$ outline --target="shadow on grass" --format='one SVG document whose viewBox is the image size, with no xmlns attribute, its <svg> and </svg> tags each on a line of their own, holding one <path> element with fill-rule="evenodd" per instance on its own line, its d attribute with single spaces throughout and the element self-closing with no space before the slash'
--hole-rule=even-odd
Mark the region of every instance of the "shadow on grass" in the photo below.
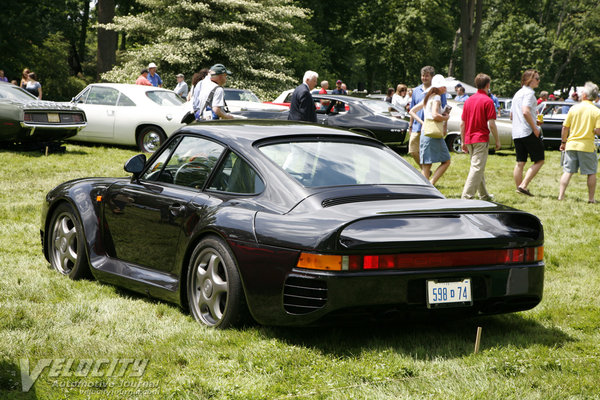
<svg viewBox="0 0 600 400">
<path fill-rule="evenodd" d="M 548 328 L 533 320 L 525 318 L 518 314 L 501 315 L 451 321 L 440 321 L 416 322 L 407 320 L 402 324 L 397 324 L 309 328 L 294 328 L 264 327 L 258 328 L 262 334 L 270 338 L 275 338 L 291 344 L 318 349 L 322 352 L 343 357 L 350 357 L 360 353 L 365 349 L 376 350 L 389 350 L 419 359 L 429 359 L 437 357 L 454 358 L 472 354 L 478 325 L 482 327 L 482 334 L 480 352 L 487 348 L 510 347 L 526 348 L 537 345 L 549 347 L 560 347 L 574 339 L 557 328 Z"/>
<path fill-rule="evenodd" d="M 0 360 L 0 399 L 38 399 L 35 389 L 35 384 L 26 392 L 22 392 L 21 374 L 19 365 L 7 360 Z M 27 373 L 31 373 L 31 371 L 24 371 Z"/>
</svg>

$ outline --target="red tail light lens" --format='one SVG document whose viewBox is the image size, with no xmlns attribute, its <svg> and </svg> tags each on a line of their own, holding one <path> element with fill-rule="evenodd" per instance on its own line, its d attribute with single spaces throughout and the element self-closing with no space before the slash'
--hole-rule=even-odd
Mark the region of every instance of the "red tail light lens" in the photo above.
<svg viewBox="0 0 600 400">
<path fill-rule="evenodd" d="M 469 266 L 498 265 L 531 263 L 543 260 L 543 246 L 527 248 L 494 250 L 463 251 L 430 253 L 410 253 L 386 255 L 361 255 L 344 256 L 322 255 L 302 252 L 296 267 L 320 270 L 337 271 L 379 270 L 402 269 L 410 269 Z"/>
</svg>

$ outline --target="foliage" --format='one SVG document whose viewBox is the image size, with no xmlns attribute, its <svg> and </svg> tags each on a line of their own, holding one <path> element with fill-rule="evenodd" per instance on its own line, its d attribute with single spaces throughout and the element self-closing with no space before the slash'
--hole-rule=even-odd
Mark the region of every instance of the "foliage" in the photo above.
<svg viewBox="0 0 600 400">
<path fill-rule="evenodd" d="M 232 86 L 250 88 L 260 95 L 279 88 L 283 85 L 292 85 L 297 79 L 291 76 L 290 61 L 279 54 L 283 42 L 300 43 L 304 41 L 294 30 L 293 22 L 306 16 L 306 11 L 296 6 L 289 0 L 236 0 L 232 1 L 218 0 L 190 1 L 168 0 L 138 0 L 146 9 L 139 14 L 118 17 L 107 27 L 127 34 L 136 41 L 132 48 L 120 56 L 121 64 L 102 76 L 106 80 L 122 82 L 133 82 L 139 73 L 139 70 L 150 62 L 155 62 L 168 88 L 175 85 L 175 75 L 180 72 L 190 76 L 201 68 L 221 63 L 233 72 Z"/>
<path fill-rule="evenodd" d="M 36 58 L 35 63 L 31 66 L 31 70 L 36 71 L 38 78 L 42 83 L 43 99 L 49 99 L 57 101 L 68 101 L 84 88 L 88 83 L 84 79 L 69 75 L 69 67 L 66 61 L 69 53 L 69 45 L 61 34 L 50 34 L 43 42 L 41 46 L 33 45 L 32 49 L 38 57 Z"/>
<path fill-rule="evenodd" d="M 487 165 L 488 188 L 501 203 L 535 213 L 544 224 L 546 273 L 544 300 L 532 311 L 500 316 L 455 320 L 405 323 L 397 326 L 365 325 L 322 328 L 281 328 L 253 326 L 238 330 L 216 331 L 200 327 L 186 312 L 178 307 L 95 281 L 71 281 L 50 269 L 41 252 L 39 229 L 41 200 L 53 186 L 66 180 L 88 176 L 123 176 L 123 162 L 136 153 L 133 149 L 68 144 L 65 155 L 0 149 L 0 162 L 8 167 L 0 170 L 0 288 L 0 398 L 5 399 L 316 399 L 597 399 L 600 374 L 600 300 L 597 293 L 600 282 L 597 256 L 600 245 L 600 206 L 587 204 L 586 177 L 574 176 L 564 201 L 557 202 L 560 152 L 546 152 L 546 163 L 530 186 L 535 198 L 515 194 L 513 179 L 514 152 L 502 151 L 489 157 Z M 71 373 L 81 360 L 113 360 L 117 358 L 149 360 L 144 376 L 137 378 L 116 373 L 111 377 L 66 375 L 59 369 L 45 368 L 29 392 L 21 392 L 20 359 L 28 359 L 32 370 L 41 359 L 75 360 Z M 459 198 L 470 165 L 467 154 L 452 154 L 452 165 L 440 181 L 440 192 L 451 198 Z M 477 326 L 483 327 L 480 353 L 472 354 Z"/>
</svg>

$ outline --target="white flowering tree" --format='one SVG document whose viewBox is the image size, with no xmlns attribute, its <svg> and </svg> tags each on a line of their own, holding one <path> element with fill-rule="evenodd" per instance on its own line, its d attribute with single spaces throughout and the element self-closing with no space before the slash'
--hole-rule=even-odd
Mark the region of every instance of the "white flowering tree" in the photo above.
<svg viewBox="0 0 600 400">
<path fill-rule="evenodd" d="M 302 47 L 305 39 L 295 31 L 294 24 L 307 17 L 308 11 L 294 5 L 291 0 L 136 0 L 146 9 L 139 14 L 116 17 L 112 24 L 103 25 L 107 28 L 127 35 L 129 49 L 119 55 L 116 67 L 101 76 L 105 80 L 114 82 L 133 83 L 141 70 L 150 62 L 155 62 L 166 87 L 174 87 L 176 73 L 184 73 L 189 83 L 194 72 L 220 62 L 234 73 L 227 85 L 242 88 L 248 88 L 263 96 L 292 85 L 298 81 L 299 77 L 292 77 L 291 60 L 286 55 L 292 42 Z"/>
</svg>

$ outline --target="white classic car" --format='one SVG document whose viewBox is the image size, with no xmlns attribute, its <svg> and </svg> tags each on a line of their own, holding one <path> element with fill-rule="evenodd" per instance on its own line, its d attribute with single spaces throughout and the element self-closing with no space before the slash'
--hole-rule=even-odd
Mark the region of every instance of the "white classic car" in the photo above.
<svg viewBox="0 0 600 400">
<path fill-rule="evenodd" d="M 447 131 L 448 133 L 445 139 L 447 145 L 450 151 L 461 153 L 462 151 L 461 145 L 462 146 L 460 134 L 460 127 L 462 120 L 462 111 L 464 103 L 459 103 L 453 100 L 448 100 L 448 105 L 452 107 L 447 125 Z M 512 121 L 508 118 L 496 118 L 496 124 L 501 145 L 501 149 L 512 149 L 514 145 L 512 138 Z M 490 152 L 495 152 L 495 141 L 493 136 L 490 132 Z"/>
<path fill-rule="evenodd" d="M 155 87 L 130 84 L 102 83 L 96 83 L 88 86 L 73 99 L 72 103 L 85 111 L 87 118 L 87 126 L 68 140 L 126 145 L 136 145 L 141 151 L 152 153 L 175 131 L 182 126 L 181 120 L 188 110 L 183 100 L 171 90 Z"/>
</svg>

